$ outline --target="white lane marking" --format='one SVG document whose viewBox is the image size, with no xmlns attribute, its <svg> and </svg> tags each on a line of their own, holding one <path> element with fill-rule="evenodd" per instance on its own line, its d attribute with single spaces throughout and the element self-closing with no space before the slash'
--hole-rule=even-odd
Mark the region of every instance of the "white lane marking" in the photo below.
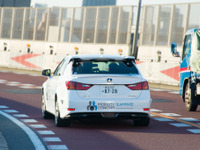
<svg viewBox="0 0 200 150">
<path fill-rule="evenodd" d="M 26 133 L 30 138 L 34 146 L 36 149 L 37 150 L 41 150 L 45 149 L 43 144 L 41 145 L 42 142 L 40 141 L 38 142 L 36 138 L 32 138 L 30 137 L 34 137 L 36 134 L 31 129 L 31 132 L 29 132 L 30 129 L 27 125 L 23 124 L 23 123 L 16 119 L 13 119 L 13 117 L 3 112 L 2 113 L 4 114 L 10 117 L 11 118 L 6 117 L 15 123 L 16 122 L 22 124 L 27 128 L 29 129 L 29 130 L 26 129 L 27 132 Z M 61 142 L 61 139 L 58 137 L 46 137 L 42 139 L 44 140 L 42 141 L 47 142 Z M 49 148 L 53 150 L 59 149 L 59 150 L 63 149 L 61 150 L 68 150 L 67 146 L 65 145 L 49 145 Z M 38 131 L 39 134 L 44 135 L 52 135 L 56 134 L 54 132 L 49 130 L 44 130 L 46 131 Z M 29 125 L 30 127 L 38 129 L 44 128 L 48 128 L 44 125 L 40 124 L 32 124 L 34 125 Z M 26 118 L 30 116 L 23 114 L 22 114 L 11 114 L 15 117 L 22 118 Z M 21 121 L 28 122 L 38 122 L 34 119 L 21 119 Z M 0 105 L 0 109 L 5 109 L 9 108 L 9 107 L 2 105 Z M 9 112 L 17 112 L 19 111 L 11 110 L 6 110 Z M 22 126 L 21 126 L 18 124 L 16 124 L 22 128 L 24 127 Z M 32 131 L 35 135 L 31 135 L 32 133 Z M 26 130 L 24 129 L 23 129 L 24 131 Z M 39 139 L 37 136 L 36 137 Z M 0 113 L 1 115 L 1 111 Z"/>
<path fill-rule="evenodd" d="M 19 86 L 20 88 L 29 89 L 33 88 L 34 87 L 23 86 Z"/>
<path fill-rule="evenodd" d="M 16 84 L 11 84 L 9 83 L 4 85 L 11 86 L 19 86 Z"/>
<path fill-rule="evenodd" d="M 200 133 L 200 129 L 188 129 L 186 130 L 195 134 L 199 134 Z"/>
<path fill-rule="evenodd" d="M 4 112 L 9 113 L 18 113 L 18 111 L 14 110 L 3 110 Z"/>
<path fill-rule="evenodd" d="M 41 131 L 38 131 L 39 134 L 44 135 L 54 135 L 55 133 L 53 131 L 49 130 L 45 130 Z"/>
<path fill-rule="evenodd" d="M 34 125 L 29 125 L 33 128 L 39 128 L 37 129 L 42 128 L 48 128 L 44 125 L 40 124 L 36 124 Z"/>
<path fill-rule="evenodd" d="M 161 92 L 165 91 L 169 91 L 170 90 L 163 89 L 151 88 L 149 89 L 152 91 L 157 91 Z"/>
<path fill-rule="evenodd" d="M 9 86 L 18 86 L 19 88 L 30 89 L 31 88 L 39 89 L 43 88 L 40 86 L 36 86 L 32 84 L 25 84 L 18 82 L 13 81 L 1 80 L 0 78 L 0 85 L 1 83 L 6 85 Z"/>
<path fill-rule="evenodd" d="M 181 115 L 173 113 L 159 113 L 166 116 L 181 116 Z"/>
<path fill-rule="evenodd" d="M 4 83 L 8 81 L 0 79 L 0 83 Z"/>
<path fill-rule="evenodd" d="M 42 139 L 46 142 L 61 142 L 61 139 L 58 137 L 46 137 Z"/>
<path fill-rule="evenodd" d="M 6 84 L 8 86 L 17 86 L 21 83 L 20 82 L 10 81 L 12 82 L 7 81 Z"/>
<path fill-rule="evenodd" d="M 192 121 L 200 121 L 200 120 L 193 118 L 178 118 L 185 121 L 189 121 L 187 122 Z"/>
<path fill-rule="evenodd" d="M 193 127 L 191 125 L 183 123 L 170 123 L 170 125 L 172 125 L 176 127 Z"/>
<path fill-rule="evenodd" d="M 163 122 L 171 121 L 175 121 L 174 120 L 166 118 L 152 118 L 155 120 Z"/>
<path fill-rule="evenodd" d="M 42 77 L 42 75 L 36 74 L 28 74 L 26 75 L 37 77 Z"/>
<path fill-rule="evenodd" d="M 67 150 L 69 149 L 65 146 L 67 145 L 48 145 L 48 149 L 51 150 Z"/>
<path fill-rule="evenodd" d="M 7 118 L 17 125 L 28 135 L 34 146 L 36 150 L 44 150 L 46 149 L 42 142 L 41 141 L 38 137 L 30 128 L 20 121 L 13 117 L 8 114 L 7 114 L 4 112 L 0 110 L 0 114 Z"/>
<path fill-rule="evenodd" d="M 162 112 L 162 110 L 156 109 L 150 109 L 151 112 Z"/>
<path fill-rule="evenodd" d="M 21 119 L 23 122 L 28 123 L 35 123 L 38 122 L 34 119 Z"/>
<path fill-rule="evenodd" d="M 170 91 L 172 92 L 167 92 L 173 94 L 178 94 L 179 96 L 179 91 Z"/>
<path fill-rule="evenodd" d="M 34 86 L 36 85 L 30 84 L 21 84 L 21 86 Z"/>
<path fill-rule="evenodd" d="M 5 109 L 9 108 L 9 107 L 2 105 L 0 105 L 0 109 Z"/>
<path fill-rule="evenodd" d="M 23 114 L 22 114 L 14 114 L 13 116 L 20 118 L 26 118 L 30 116 Z"/>
<path fill-rule="evenodd" d="M 20 84 L 20 82 L 12 81 L 7 82 L 10 84 Z"/>
</svg>

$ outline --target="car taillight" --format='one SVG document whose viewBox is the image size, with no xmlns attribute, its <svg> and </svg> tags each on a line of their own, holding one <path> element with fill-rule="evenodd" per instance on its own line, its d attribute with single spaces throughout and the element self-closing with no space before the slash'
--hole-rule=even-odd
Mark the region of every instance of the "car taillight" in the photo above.
<svg viewBox="0 0 200 150">
<path fill-rule="evenodd" d="M 133 90 L 148 90 L 149 89 L 148 82 L 146 81 L 144 82 L 143 82 L 132 84 L 125 85 L 130 89 Z"/>
<path fill-rule="evenodd" d="M 68 90 L 87 90 L 94 85 L 89 84 L 85 84 L 72 81 L 68 81 L 67 83 L 66 81 L 66 86 Z"/>
</svg>

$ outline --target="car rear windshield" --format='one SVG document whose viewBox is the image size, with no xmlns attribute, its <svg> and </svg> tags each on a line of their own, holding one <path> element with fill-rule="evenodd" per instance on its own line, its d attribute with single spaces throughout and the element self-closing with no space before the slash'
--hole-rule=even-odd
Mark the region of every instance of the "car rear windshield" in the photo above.
<svg viewBox="0 0 200 150">
<path fill-rule="evenodd" d="M 122 61 L 110 60 L 89 60 L 85 61 L 87 60 L 82 60 L 80 61 L 74 61 L 73 66 L 73 74 L 138 74 L 138 71 L 133 61 L 127 60 Z"/>
</svg>

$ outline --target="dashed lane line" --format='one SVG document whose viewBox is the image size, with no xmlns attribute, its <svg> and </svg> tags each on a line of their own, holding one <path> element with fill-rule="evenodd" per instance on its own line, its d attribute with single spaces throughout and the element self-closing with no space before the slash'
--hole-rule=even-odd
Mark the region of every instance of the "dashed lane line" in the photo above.
<svg viewBox="0 0 200 150">
<path fill-rule="evenodd" d="M 33 127 L 31 128 L 39 129 L 48 128 L 44 125 L 40 124 L 34 124 L 29 126 Z"/>
<path fill-rule="evenodd" d="M 42 139 L 46 142 L 61 142 L 61 139 L 58 137 L 46 137 Z"/>
<path fill-rule="evenodd" d="M 29 89 L 41 89 L 41 86 L 37 86 L 32 84 L 26 84 L 18 82 L 13 81 L 1 80 L 0 78 L 0 84 L 4 84 L 8 86 L 16 86 L 20 88 Z"/>
<path fill-rule="evenodd" d="M 198 124 L 197 124 L 183 120 L 183 119 L 176 118 L 169 116 L 168 116 L 161 114 L 153 112 L 149 112 L 153 115 L 154 115 L 164 118 L 173 120 L 179 122 L 187 124 L 197 128 L 200 128 L 200 125 Z"/>
<path fill-rule="evenodd" d="M 69 149 L 65 146 L 67 145 L 50 145 L 48 146 L 49 150 L 67 150 Z"/>
<path fill-rule="evenodd" d="M 170 123 L 170 125 L 172 125 L 176 127 L 193 127 L 191 125 L 183 123 Z"/>
<path fill-rule="evenodd" d="M 34 142 L 35 148 L 37 150 L 41 150 L 43 149 L 40 144 L 41 143 L 37 142 L 37 139 L 35 139 L 33 134 L 37 132 L 45 143 L 46 143 L 47 148 L 50 150 L 68 150 L 67 146 L 65 145 L 63 145 L 59 144 L 63 141 L 58 137 L 47 137 L 55 134 L 53 131 L 49 130 L 48 129 L 45 125 L 41 124 L 36 124 L 38 121 L 34 119 L 21 119 L 24 118 L 29 118 L 29 116 L 24 114 L 19 114 L 19 112 L 15 110 L 9 109 L 9 107 L 2 105 L 0 105 L 0 109 L 3 111 L 0 110 L 0 114 L 5 114 L 7 117 L 12 118 L 9 120 L 14 121 L 12 122 L 22 125 L 19 127 L 24 128 L 25 125 L 26 134 L 28 131 L 29 135 L 28 136 L 32 138 L 32 142 Z M 31 129 L 28 127 L 34 128 L 36 132 L 30 133 L 29 129 Z M 49 145 L 53 142 L 56 145 Z M 13 113 L 17 113 L 18 114 L 13 114 Z M 44 145 L 42 146 L 46 148 Z M 43 138 L 41 137 L 44 136 Z M 14 118 L 15 116 L 16 118 Z M 12 119 L 13 117 L 14 119 Z M 32 122 L 33 124 L 31 124 Z M 27 124 L 24 124 L 25 123 Z"/>
<path fill-rule="evenodd" d="M 28 135 L 34 146 L 36 150 L 43 150 L 47 149 L 45 147 L 39 138 L 36 134 L 36 133 L 32 131 L 29 127 L 17 119 L 6 113 L 0 110 L 0 114 L 7 118 L 13 122 L 17 125 Z"/>
</svg>

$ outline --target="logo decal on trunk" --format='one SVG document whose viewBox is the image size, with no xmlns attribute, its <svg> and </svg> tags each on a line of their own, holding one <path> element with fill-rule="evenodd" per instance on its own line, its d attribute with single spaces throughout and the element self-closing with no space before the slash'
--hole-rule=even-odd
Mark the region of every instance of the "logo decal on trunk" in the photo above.
<svg viewBox="0 0 200 150">
<path fill-rule="evenodd" d="M 89 101 L 89 105 L 87 106 L 87 110 L 90 111 L 105 110 L 113 110 L 117 109 L 115 110 L 119 109 L 123 110 L 132 109 L 134 108 L 134 104 L 131 102 L 116 102 L 118 103 L 112 102 L 101 102 Z"/>
<path fill-rule="evenodd" d="M 93 101 L 89 101 L 89 105 L 87 106 L 87 110 L 91 110 L 92 111 L 97 110 L 97 106 L 95 105 L 95 101 L 91 102 Z"/>
</svg>

